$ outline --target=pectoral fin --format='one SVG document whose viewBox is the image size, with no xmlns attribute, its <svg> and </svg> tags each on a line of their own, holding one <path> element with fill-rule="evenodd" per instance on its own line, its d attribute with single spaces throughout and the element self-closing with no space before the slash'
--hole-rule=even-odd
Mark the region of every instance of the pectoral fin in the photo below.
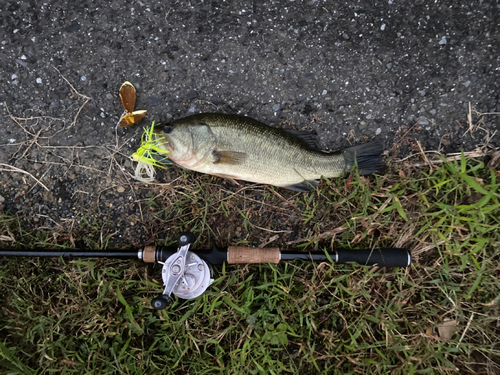
<svg viewBox="0 0 500 375">
<path fill-rule="evenodd" d="M 212 153 L 214 158 L 213 163 L 214 164 L 241 165 L 247 158 L 247 154 L 242 152 L 230 151 L 222 151 L 214 150 Z"/>
</svg>

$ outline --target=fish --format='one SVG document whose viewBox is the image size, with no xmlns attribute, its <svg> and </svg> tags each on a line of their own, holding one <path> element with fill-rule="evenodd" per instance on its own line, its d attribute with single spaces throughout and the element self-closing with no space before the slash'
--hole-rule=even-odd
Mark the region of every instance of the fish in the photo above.
<svg viewBox="0 0 500 375">
<path fill-rule="evenodd" d="M 309 133 L 272 127 L 246 116 L 229 114 L 199 113 L 167 123 L 159 123 L 155 127 L 152 135 L 161 141 L 157 150 L 175 164 L 186 169 L 226 178 L 276 186 L 299 192 L 313 191 L 318 185 L 321 177 L 333 178 L 342 176 L 356 166 L 361 175 L 379 172 L 386 168 L 382 155 L 384 147 L 382 140 L 377 140 L 331 153 L 318 150 L 314 136 Z"/>
<path fill-rule="evenodd" d="M 122 127 L 127 127 L 132 125 L 138 122 L 146 115 L 147 111 L 145 110 L 134 111 L 135 104 L 136 100 L 136 88 L 129 82 L 127 81 L 122 84 L 119 91 L 119 94 L 124 111 L 117 124 Z"/>
</svg>

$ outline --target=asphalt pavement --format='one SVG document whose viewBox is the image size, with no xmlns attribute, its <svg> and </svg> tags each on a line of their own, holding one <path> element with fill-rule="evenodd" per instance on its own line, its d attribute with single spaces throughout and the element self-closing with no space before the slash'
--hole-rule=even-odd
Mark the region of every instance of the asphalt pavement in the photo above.
<svg viewBox="0 0 500 375">
<path fill-rule="evenodd" d="M 324 150 L 332 150 L 379 137 L 394 156 L 403 157 L 414 151 L 418 141 L 424 150 L 438 150 L 445 152 L 470 151 L 487 142 L 498 148 L 500 123 L 500 78 L 499 5 L 498 1 L 310 1 L 84 1 L 79 2 L 53 1 L 42 2 L 4 1 L 0 15 L 0 112 L 4 120 L 0 130 L 0 205 L 28 221 L 34 227 L 56 227 L 81 216 L 91 207 L 100 211 L 113 210 L 112 218 L 139 212 L 133 194 L 138 185 L 127 186 L 134 166 L 128 158 L 138 146 L 143 127 L 154 121 L 166 122 L 199 112 L 215 112 L 247 115 L 270 125 L 317 132 Z M 124 81 L 133 82 L 138 94 L 136 108 L 149 111 L 139 125 L 116 130 L 116 124 L 122 112 L 118 91 Z M 130 227 L 130 219 L 119 230 Z M 164 182 L 174 177 L 165 173 Z"/>
</svg>

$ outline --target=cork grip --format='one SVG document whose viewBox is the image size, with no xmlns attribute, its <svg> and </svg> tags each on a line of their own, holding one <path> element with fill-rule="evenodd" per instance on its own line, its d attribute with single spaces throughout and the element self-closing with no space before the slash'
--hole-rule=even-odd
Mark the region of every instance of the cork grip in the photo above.
<svg viewBox="0 0 500 375">
<path fill-rule="evenodd" d="M 279 248 L 255 248 L 245 247 L 229 246 L 228 249 L 228 263 L 233 264 L 239 264 L 262 263 L 279 263 L 280 259 L 280 252 Z"/>
<path fill-rule="evenodd" d="M 143 252 L 143 261 L 147 263 L 155 263 L 155 256 L 156 246 L 145 246 Z"/>
</svg>

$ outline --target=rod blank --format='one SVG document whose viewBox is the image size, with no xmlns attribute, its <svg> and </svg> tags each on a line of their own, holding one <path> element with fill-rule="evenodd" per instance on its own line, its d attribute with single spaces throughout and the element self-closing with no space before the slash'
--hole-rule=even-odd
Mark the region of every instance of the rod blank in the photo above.
<svg viewBox="0 0 500 375">
<path fill-rule="evenodd" d="M 385 267 L 408 267 L 411 263 L 411 254 L 406 249 L 396 248 L 390 248 L 355 250 L 340 249 L 328 254 L 324 252 L 312 252 L 286 251 L 280 252 L 278 248 L 270 248 L 266 249 L 245 247 L 231 247 L 224 249 L 215 247 L 211 249 L 201 250 L 191 250 L 203 260 L 213 265 L 219 265 L 225 262 L 232 264 L 269 263 L 279 263 L 279 261 L 299 260 L 308 261 L 328 261 L 328 257 L 341 264 L 353 262 L 365 265 L 377 265 Z M 33 257 L 74 257 L 129 259 L 141 259 L 148 263 L 163 262 L 176 252 L 178 248 L 158 246 L 148 246 L 143 249 L 92 251 L 88 251 L 84 249 L 46 250 L 42 248 L 26 249 L 0 249 L 0 256 Z"/>
<path fill-rule="evenodd" d="M 0 256 L 30 257 L 71 257 L 108 258 L 131 259 L 138 259 L 139 252 L 136 250 L 118 250 L 100 251 L 72 250 L 71 249 L 65 250 L 45 250 L 37 248 L 27 250 L 20 250 L 16 249 L 10 250 L 4 250 L 0 249 Z"/>
</svg>

